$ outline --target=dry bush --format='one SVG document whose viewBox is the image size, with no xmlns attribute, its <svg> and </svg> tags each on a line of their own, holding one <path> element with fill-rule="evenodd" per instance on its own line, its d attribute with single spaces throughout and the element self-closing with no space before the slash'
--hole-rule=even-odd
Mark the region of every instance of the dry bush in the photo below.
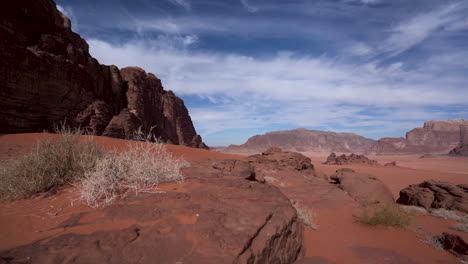
<svg viewBox="0 0 468 264">
<path fill-rule="evenodd" d="M 406 227 L 410 225 L 412 221 L 412 214 L 404 210 L 397 205 L 392 203 L 385 204 L 379 204 L 372 206 L 366 206 L 363 215 L 360 219 L 362 223 L 373 226 L 379 226 L 377 225 L 385 226 Z"/>
<path fill-rule="evenodd" d="M 137 194 L 141 192 L 158 192 L 157 184 L 167 182 L 180 182 L 185 179 L 180 169 L 187 166 L 187 162 L 183 160 L 174 158 L 172 154 L 165 148 L 163 144 L 146 142 L 143 142 L 131 142 L 127 151 L 119 153 L 110 153 L 99 159 L 95 167 L 87 172 L 83 180 L 78 185 L 80 192 L 80 199 L 88 205 L 92 207 L 98 207 L 107 205 L 116 199 L 125 197 L 129 192 L 133 192 Z"/>
<path fill-rule="evenodd" d="M 9 200 L 30 197 L 35 194 L 48 191 L 62 185 L 69 184 L 84 177 L 85 172 L 94 167 L 98 159 L 103 155 L 103 151 L 99 148 L 95 142 L 90 139 L 84 139 L 80 140 L 81 130 L 79 129 L 74 130 L 65 128 L 56 131 L 60 133 L 59 138 L 48 136 L 44 139 L 39 141 L 30 153 L 4 165 L 0 170 L 0 200 Z"/>
<path fill-rule="evenodd" d="M 306 207 L 302 206 L 299 202 L 293 201 L 291 201 L 292 205 L 293 205 L 297 212 L 298 217 L 304 222 L 304 224 L 315 230 L 319 229 L 318 228 L 318 225 L 314 222 L 315 214 Z"/>
</svg>

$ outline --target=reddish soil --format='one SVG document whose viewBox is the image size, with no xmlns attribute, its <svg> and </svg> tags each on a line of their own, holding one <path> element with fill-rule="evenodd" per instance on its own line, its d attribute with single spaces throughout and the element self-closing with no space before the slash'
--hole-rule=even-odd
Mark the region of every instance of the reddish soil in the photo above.
<svg viewBox="0 0 468 264">
<path fill-rule="evenodd" d="M 450 229 L 456 222 L 452 220 L 447 220 L 420 213 L 416 216 L 413 224 L 407 229 L 365 226 L 357 220 L 363 208 L 342 191 L 322 178 L 309 176 L 292 176 L 280 171 L 271 171 L 265 177 L 268 182 L 278 187 L 288 198 L 297 202 L 316 215 L 313 220 L 318 229 L 305 228 L 306 257 L 299 263 L 460 263 L 454 256 L 444 251 L 438 250 L 424 241 L 427 236 L 448 232 L 460 235 L 468 242 L 468 234 Z M 0 204 L 0 251 L 27 244 L 39 240 L 45 243 L 49 239 L 65 233 L 87 234 L 95 230 L 106 230 L 125 229 L 137 224 L 141 226 L 147 225 L 156 226 L 161 233 L 173 232 L 167 222 L 159 224 L 154 219 L 140 220 L 129 218 L 125 221 L 112 222 L 108 220 L 102 220 L 104 216 L 77 202 L 72 207 L 70 201 L 75 199 L 74 188 L 65 188 L 55 195 L 27 200 L 21 200 Z M 418 157 L 369 157 L 378 160 L 380 164 L 393 161 L 397 161 L 398 167 L 358 165 L 338 166 L 321 164 L 326 158 L 326 154 L 318 155 L 308 153 L 317 172 L 330 175 L 339 168 L 349 167 L 359 172 L 371 174 L 386 183 L 397 199 L 400 190 L 411 184 L 419 183 L 428 179 L 434 179 L 468 185 L 468 159 L 441 157 L 422 159 Z M 10 159 L 28 151 L 43 134 L 0 135 L 0 160 Z M 213 159 L 242 159 L 243 156 L 225 154 L 218 152 L 171 145 L 166 146 L 176 155 L 190 161 Z M 195 189 L 204 182 L 193 182 L 189 181 L 183 184 L 165 184 L 160 186 L 164 191 L 182 193 Z M 109 149 L 122 149 L 128 141 L 101 137 L 96 137 L 97 142 Z M 198 221 L 195 215 L 181 215 L 176 219 L 185 225 L 191 225 Z M 82 217 L 72 220 L 69 215 L 82 213 Z M 82 225 L 76 225 L 77 220 Z"/>
</svg>

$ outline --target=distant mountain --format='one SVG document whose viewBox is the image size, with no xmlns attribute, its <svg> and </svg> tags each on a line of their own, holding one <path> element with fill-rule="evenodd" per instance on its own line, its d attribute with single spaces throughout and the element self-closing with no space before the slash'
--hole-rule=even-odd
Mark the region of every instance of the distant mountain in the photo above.
<svg viewBox="0 0 468 264">
<path fill-rule="evenodd" d="M 361 153 L 365 152 L 373 146 L 377 141 L 351 133 L 339 133 L 327 131 L 309 130 L 300 128 L 298 129 L 283 131 L 275 131 L 267 133 L 263 135 L 257 135 L 249 138 L 247 142 L 241 145 L 231 145 L 222 151 L 224 152 L 239 153 L 257 153 L 262 152 L 271 147 L 277 147 L 287 151 L 312 152 L 323 152 L 327 153 L 332 152 L 357 153 Z"/>
<path fill-rule="evenodd" d="M 461 120 L 431 121 L 425 122 L 423 127 L 416 128 L 406 133 L 406 138 L 382 138 L 369 150 L 368 154 L 381 155 L 399 155 L 422 154 L 428 153 L 435 154 L 446 154 L 457 146 L 463 144 L 463 142 L 468 142 L 468 120 L 459 119 Z"/>
</svg>

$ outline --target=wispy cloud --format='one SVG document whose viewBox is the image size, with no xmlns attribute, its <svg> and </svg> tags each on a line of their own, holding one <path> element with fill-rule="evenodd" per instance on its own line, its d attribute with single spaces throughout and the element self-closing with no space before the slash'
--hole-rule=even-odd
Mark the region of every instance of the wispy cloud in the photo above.
<svg viewBox="0 0 468 264">
<path fill-rule="evenodd" d="M 259 9 L 259 8 L 252 6 L 249 2 L 249 0 L 240 0 L 241 3 L 248 12 L 253 13 L 257 12 Z"/>
<path fill-rule="evenodd" d="M 466 21 L 466 10 L 468 6 L 467 2 L 458 2 L 443 6 L 434 11 L 421 14 L 400 23 L 391 28 L 390 35 L 382 44 L 379 48 L 384 52 L 388 52 L 392 56 L 398 55 L 419 44 L 428 38 L 433 34 L 439 31 L 454 30 L 459 30 L 463 28 L 463 21 Z"/>
<path fill-rule="evenodd" d="M 190 0 L 168 0 L 173 4 L 179 6 L 185 9 L 185 10 L 190 11 L 192 7 L 191 2 Z"/>
<path fill-rule="evenodd" d="M 346 63 L 338 59 L 322 57 L 295 56 L 291 53 L 281 53 L 268 60 L 232 54 L 189 52 L 153 46 L 143 40 L 131 42 L 121 46 L 117 46 L 97 40 L 89 40 L 91 50 L 101 62 L 116 64 L 121 67 L 132 65 L 138 65 L 158 75 L 166 87 L 183 96 L 190 96 L 211 101 L 210 105 L 191 108 L 192 117 L 198 129 L 204 136 L 228 129 L 255 128 L 274 124 L 307 127 L 315 127 L 334 123 L 346 127 L 358 127 L 366 123 L 380 121 L 385 117 L 385 125 L 390 126 L 391 120 L 419 120 L 423 117 L 430 119 L 434 114 L 412 116 L 401 111 L 388 111 L 383 114 L 385 109 L 408 109 L 412 113 L 424 113 L 426 106 L 438 105 L 464 104 L 468 96 L 467 77 L 457 73 L 441 76 L 435 73 L 444 67 L 443 60 L 437 69 L 420 68 L 405 72 L 403 63 L 395 63 L 384 67 L 371 63 L 360 64 Z M 366 111 L 380 110 L 381 114 L 377 116 L 369 116 Z M 468 62 L 468 56 L 462 59 Z M 446 114 L 442 111 L 439 116 Z"/>
</svg>

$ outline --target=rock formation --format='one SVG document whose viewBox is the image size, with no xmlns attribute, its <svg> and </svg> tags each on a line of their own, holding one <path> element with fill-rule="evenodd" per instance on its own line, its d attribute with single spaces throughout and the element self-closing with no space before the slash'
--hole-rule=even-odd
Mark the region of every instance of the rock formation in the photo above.
<svg viewBox="0 0 468 264">
<path fill-rule="evenodd" d="M 450 156 L 459 157 L 468 157 L 468 144 L 462 144 L 464 145 L 460 145 L 450 151 L 449 154 Z"/>
<path fill-rule="evenodd" d="M 445 154 L 458 145 L 461 144 L 468 139 L 468 120 L 459 120 L 433 121 L 425 122 L 423 128 L 416 128 L 407 133 L 406 134 L 406 138 L 382 138 L 369 150 L 368 154 L 381 155 L 397 155 L 420 154 Z"/>
<path fill-rule="evenodd" d="M 411 205 L 423 207 L 427 209 L 433 208 L 436 209 L 441 208 L 451 210 L 457 210 L 468 213 L 468 185 L 460 184 L 458 185 L 450 183 L 432 180 L 428 180 L 421 183 L 412 185 L 400 191 L 400 196 L 397 201 L 398 204 Z"/>
<path fill-rule="evenodd" d="M 309 130 L 301 128 L 287 131 L 276 131 L 267 133 L 263 135 L 257 135 L 249 138 L 247 142 L 241 145 L 232 145 L 222 151 L 224 152 L 239 153 L 260 153 L 271 147 L 277 147 L 286 151 L 307 152 L 329 152 L 333 151 L 349 153 L 354 152 L 366 152 L 376 141 L 351 133 L 338 133 L 326 131 Z"/>
<path fill-rule="evenodd" d="M 348 168 L 344 168 L 336 171 L 336 173 L 329 177 L 338 184 L 339 188 L 345 191 L 353 198 L 358 202 L 373 203 L 383 203 L 394 202 L 394 198 L 392 193 L 390 189 L 380 180 L 373 176 L 364 174 L 358 173 L 354 170 Z"/>
<path fill-rule="evenodd" d="M 337 156 L 333 151 L 327 158 L 327 160 L 322 164 L 331 165 L 342 165 L 361 164 L 374 165 L 378 165 L 378 163 L 376 160 L 372 160 L 363 155 L 350 154 L 350 155 L 343 154 L 339 156 Z"/>
<path fill-rule="evenodd" d="M 313 174 L 315 173 L 313 164 L 311 163 L 311 159 L 299 153 L 293 152 L 284 152 L 278 148 L 271 148 L 261 154 L 253 155 L 248 157 L 249 162 L 253 165 L 256 170 L 286 170 Z"/>
<path fill-rule="evenodd" d="M 144 132 L 148 132 L 154 126 L 153 132 L 165 142 L 196 147 L 207 148 L 196 133 L 187 110 L 182 100 L 169 91 L 164 90 L 159 79 L 139 68 L 127 68 L 120 70 L 116 67 L 102 65 L 89 54 L 89 47 L 85 40 L 72 31 L 70 20 L 58 10 L 53 0 L 23 0 L 9 2 L 3 5 L 0 11 L 1 22 L 0 31 L 0 95 L 0 134 L 13 133 L 50 131 L 60 122 L 66 120 L 67 124 L 74 127 L 80 126 L 93 134 L 124 138 L 132 138 L 135 129 L 141 127 Z"/>
<path fill-rule="evenodd" d="M 396 161 L 394 161 L 392 162 L 387 163 L 383 166 L 390 167 L 396 167 L 397 165 Z"/>
</svg>

